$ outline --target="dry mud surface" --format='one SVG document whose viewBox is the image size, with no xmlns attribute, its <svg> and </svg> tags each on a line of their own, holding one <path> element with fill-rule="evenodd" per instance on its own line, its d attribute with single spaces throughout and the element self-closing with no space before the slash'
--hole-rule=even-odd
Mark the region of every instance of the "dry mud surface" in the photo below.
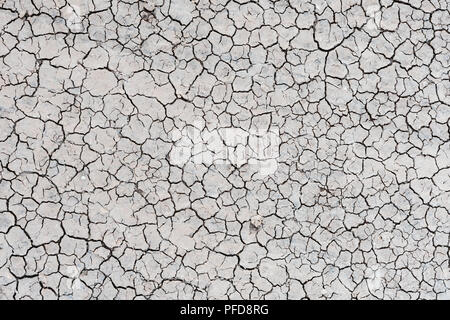
<svg viewBox="0 0 450 320">
<path fill-rule="evenodd" d="M 450 123 L 450 65 L 449 2 L 445 0 L 283 0 L 279 1 L 215 0 L 0 0 L 0 296 L 4 299 L 300 299 L 449 299 Z"/>
</svg>

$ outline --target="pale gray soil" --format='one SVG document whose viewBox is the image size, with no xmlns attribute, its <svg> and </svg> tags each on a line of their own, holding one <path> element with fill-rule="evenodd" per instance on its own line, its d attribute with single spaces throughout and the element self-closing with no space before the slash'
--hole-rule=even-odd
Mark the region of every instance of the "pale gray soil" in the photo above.
<svg viewBox="0 0 450 320">
<path fill-rule="evenodd" d="M 210 299 L 300 299 L 450 299 L 449 251 L 450 171 L 450 41 L 448 0 L 292 0 L 278 1 L 216 0 L 0 0 L 0 296 L 4 299 Z"/>
</svg>

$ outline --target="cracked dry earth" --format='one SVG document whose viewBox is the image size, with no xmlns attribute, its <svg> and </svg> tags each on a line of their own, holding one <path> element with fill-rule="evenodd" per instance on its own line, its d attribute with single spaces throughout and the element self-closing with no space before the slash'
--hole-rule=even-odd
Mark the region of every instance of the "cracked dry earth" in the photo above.
<svg viewBox="0 0 450 320">
<path fill-rule="evenodd" d="M 449 1 L 441 0 L 246 1 L 166 0 L 0 0 L 0 296 L 4 299 L 300 299 L 449 299 L 450 121 L 450 66 Z"/>
</svg>

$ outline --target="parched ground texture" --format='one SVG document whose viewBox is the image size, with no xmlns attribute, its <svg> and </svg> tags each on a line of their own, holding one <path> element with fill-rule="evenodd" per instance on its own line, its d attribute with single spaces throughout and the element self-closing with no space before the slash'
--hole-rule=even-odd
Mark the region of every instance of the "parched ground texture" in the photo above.
<svg viewBox="0 0 450 320">
<path fill-rule="evenodd" d="M 0 0 L 0 296 L 4 299 L 300 299 L 449 299 L 450 125 L 450 3 L 446 0 L 282 0 L 278 1 L 218 0 Z"/>
</svg>

